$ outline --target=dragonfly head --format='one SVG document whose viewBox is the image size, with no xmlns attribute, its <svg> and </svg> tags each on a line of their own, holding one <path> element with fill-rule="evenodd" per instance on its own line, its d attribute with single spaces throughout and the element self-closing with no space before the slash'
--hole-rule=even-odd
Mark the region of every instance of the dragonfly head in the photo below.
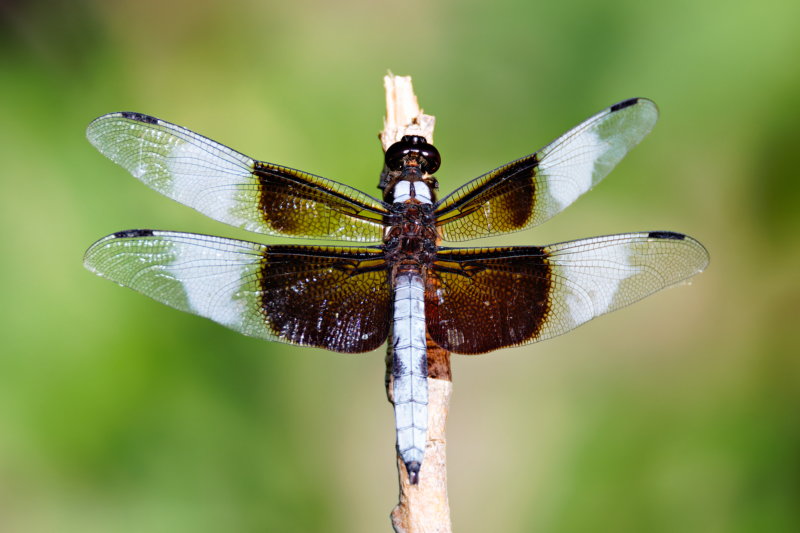
<svg viewBox="0 0 800 533">
<path fill-rule="evenodd" d="M 415 167 L 423 173 L 432 174 L 438 170 L 441 164 L 441 159 L 438 150 L 432 145 L 428 143 L 425 137 L 414 135 L 403 136 L 400 142 L 395 143 L 388 148 L 385 155 L 385 164 L 390 171 L 402 171 L 406 169 L 410 170 Z"/>
</svg>

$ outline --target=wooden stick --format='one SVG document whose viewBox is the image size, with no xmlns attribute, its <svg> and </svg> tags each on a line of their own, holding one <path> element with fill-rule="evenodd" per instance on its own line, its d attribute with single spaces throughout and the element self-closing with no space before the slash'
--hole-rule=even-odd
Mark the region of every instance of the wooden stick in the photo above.
<svg viewBox="0 0 800 533">
<path fill-rule="evenodd" d="M 400 490 L 399 502 L 391 514 L 392 525 L 397 533 L 451 533 L 450 513 L 447 492 L 445 429 L 452 389 L 452 382 L 449 352 L 439 348 L 427 335 L 428 361 L 428 420 L 427 443 L 418 485 L 410 485 L 404 463 L 398 451 L 397 460 Z M 395 76 L 390 73 L 384 77 L 387 108 L 383 131 L 379 135 L 384 152 L 405 135 L 420 135 L 433 145 L 434 117 L 422 113 L 414 93 L 410 77 Z M 392 370 L 392 335 L 390 331 L 386 360 L 386 388 L 389 401 L 393 403 Z M 389 172 L 384 166 L 383 173 Z"/>
</svg>

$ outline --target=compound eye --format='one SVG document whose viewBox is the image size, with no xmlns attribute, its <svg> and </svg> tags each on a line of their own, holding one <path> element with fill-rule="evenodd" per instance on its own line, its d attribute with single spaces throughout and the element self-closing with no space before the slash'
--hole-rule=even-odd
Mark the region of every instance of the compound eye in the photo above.
<svg viewBox="0 0 800 533">
<path fill-rule="evenodd" d="M 385 165 L 392 171 L 398 171 L 402 169 L 404 160 L 410 148 L 410 143 L 402 141 L 395 143 L 388 148 L 385 155 Z"/>
<path fill-rule="evenodd" d="M 435 173 L 441 167 L 441 158 L 437 149 L 432 145 L 425 143 L 425 149 L 421 151 L 422 160 L 424 161 L 423 170 L 429 174 Z"/>
</svg>

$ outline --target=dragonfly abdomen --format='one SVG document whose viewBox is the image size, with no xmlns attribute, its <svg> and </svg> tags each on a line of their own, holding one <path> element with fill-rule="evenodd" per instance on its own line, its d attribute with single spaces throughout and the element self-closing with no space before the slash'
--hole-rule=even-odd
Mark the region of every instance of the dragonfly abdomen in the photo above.
<svg viewBox="0 0 800 533">
<path fill-rule="evenodd" d="M 424 285 L 422 276 L 416 269 L 397 273 L 395 287 L 392 348 L 393 346 L 393 390 L 398 450 L 405 464 L 411 484 L 417 484 L 419 477 L 419 471 L 425 452 L 428 419 L 427 360 L 424 300 Z"/>
</svg>

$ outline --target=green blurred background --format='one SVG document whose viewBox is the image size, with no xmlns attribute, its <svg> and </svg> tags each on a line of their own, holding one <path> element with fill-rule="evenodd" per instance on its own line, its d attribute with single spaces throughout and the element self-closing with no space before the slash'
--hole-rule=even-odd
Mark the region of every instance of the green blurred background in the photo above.
<svg viewBox="0 0 800 533">
<path fill-rule="evenodd" d="M 465 532 L 795 532 L 800 530 L 800 187 L 796 160 L 800 143 L 800 2 L 788 0 L 647 3 L 627 0 L 536 2 L 383 2 L 131 1 L 1 1 L 0 6 L 0 151 L 2 155 L 0 297 L 0 532 L 389 532 L 388 514 L 397 501 L 393 415 L 385 396 L 383 351 L 353 356 L 285 346 L 242 337 L 206 320 L 175 311 L 90 274 L 81 264 L 84 250 L 103 235 L 130 228 L 169 229 L 260 240 L 157 195 L 94 150 L 84 137 L 85 126 L 98 115 L 123 109 L 148 113 L 193 129 L 254 157 L 319 174 L 374 193 L 382 156 L 376 136 L 385 113 L 382 77 L 387 71 L 412 76 L 422 107 L 437 118 L 436 143 L 443 156 L 441 194 L 496 166 L 532 152 L 601 108 L 633 95 L 652 98 L 662 109 L 657 129 L 594 191 L 543 227 L 489 243 L 540 244 L 627 231 L 672 230 L 690 234 L 710 249 L 712 265 L 690 285 L 675 288 L 546 343 L 472 358 L 453 356 L 454 391 L 448 428 L 449 490 L 454 530 Z"/>
</svg>

